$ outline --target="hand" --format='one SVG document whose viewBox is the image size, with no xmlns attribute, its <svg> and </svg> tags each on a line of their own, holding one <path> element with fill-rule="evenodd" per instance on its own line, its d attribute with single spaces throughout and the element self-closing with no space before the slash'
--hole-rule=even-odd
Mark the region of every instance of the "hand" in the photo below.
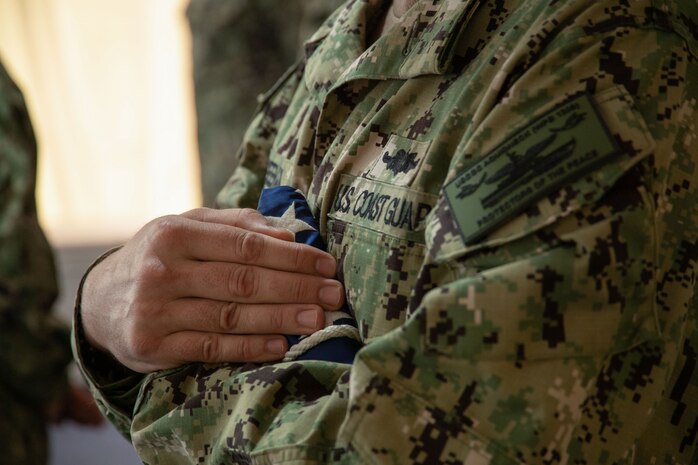
<svg viewBox="0 0 698 465">
<path fill-rule="evenodd" d="M 104 419 L 91 395 L 87 389 L 71 385 L 66 396 L 61 400 L 48 405 L 44 411 L 49 422 L 56 423 L 68 419 L 84 425 L 89 425 L 96 426 L 102 424 Z"/>
<path fill-rule="evenodd" d="M 287 343 L 282 334 L 310 334 L 324 325 L 323 310 L 337 310 L 343 302 L 344 294 L 341 284 L 334 279 L 337 264 L 331 255 L 310 246 L 294 243 L 292 232 L 270 226 L 262 215 L 251 209 L 210 210 L 196 209 L 181 215 L 158 218 L 145 226 L 121 249 L 107 258 L 90 272 L 82 289 L 81 317 L 87 340 L 96 348 L 110 352 L 119 362 L 133 370 L 143 373 L 177 366 L 186 362 L 231 362 L 270 361 L 280 359 L 287 350 Z"/>
</svg>

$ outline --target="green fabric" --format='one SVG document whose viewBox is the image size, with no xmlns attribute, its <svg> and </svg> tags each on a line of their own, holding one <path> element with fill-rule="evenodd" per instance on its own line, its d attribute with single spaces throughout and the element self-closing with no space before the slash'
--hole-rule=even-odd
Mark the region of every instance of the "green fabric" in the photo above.
<svg viewBox="0 0 698 465">
<path fill-rule="evenodd" d="M 350 0 L 306 45 L 307 58 L 268 93 L 245 136 L 239 166 L 217 199 L 223 207 L 253 206 L 263 185 L 292 185 L 306 193 L 330 250 L 337 257 L 350 308 L 358 321 L 365 346 L 352 366 L 310 361 L 262 365 L 191 365 L 147 376 L 131 399 L 128 433 L 145 464 L 231 463 L 494 464 L 696 464 L 696 427 L 698 423 L 697 308 L 693 297 L 698 241 L 697 103 L 698 83 L 694 10 L 677 1 L 420 0 L 397 25 L 366 49 L 365 36 L 388 3 L 380 0 Z M 553 190 L 540 189 L 519 209 L 476 240 L 462 241 L 468 212 L 453 212 L 442 188 L 489 157 L 495 150 L 555 108 L 562 108 L 582 92 L 589 95 L 620 151 L 576 172 Z M 424 221 L 386 222 L 386 213 L 395 192 L 402 192 L 404 210 L 426 203 Z M 608 141 L 591 133 L 583 144 L 602 153 Z M 92 385 L 112 412 L 109 386 Z M 104 367 L 84 364 L 83 368 L 94 376 Z"/>
</svg>

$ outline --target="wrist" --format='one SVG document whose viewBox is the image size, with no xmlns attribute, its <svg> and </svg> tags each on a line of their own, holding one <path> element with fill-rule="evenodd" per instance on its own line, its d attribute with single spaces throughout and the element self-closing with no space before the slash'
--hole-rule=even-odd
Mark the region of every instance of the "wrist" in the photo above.
<svg viewBox="0 0 698 465">
<path fill-rule="evenodd" d="M 101 285 L 104 281 L 105 270 L 108 266 L 108 259 L 121 249 L 121 247 L 116 247 L 102 254 L 86 271 L 79 286 L 76 301 L 76 307 L 75 318 L 79 321 L 85 341 L 93 348 L 102 352 L 109 353 L 108 348 L 99 341 L 104 339 L 101 334 L 100 330 L 104 325 L 106 316 L 100 308 L 104 301 L 104 298 Z"/>
</svg>

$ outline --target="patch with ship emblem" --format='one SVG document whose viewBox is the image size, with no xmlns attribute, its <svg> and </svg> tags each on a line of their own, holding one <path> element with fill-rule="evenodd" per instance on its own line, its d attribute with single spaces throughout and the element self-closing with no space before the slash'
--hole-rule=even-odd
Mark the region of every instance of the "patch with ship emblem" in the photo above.
<svg viewBox="0 0 698 465">
<path fill-rule="evenodd" d="M 544 196 L 550 193 L 572 179 L 588 172 L 598 164 L 619 152 L 618 143 L 608 129 L 589 94 L 581 93 L 569 99 L 513 134 L 505 141 L 446 185 L 444 193 L 456 223 L 466 244 L 472 244 Z"/>
</svg>

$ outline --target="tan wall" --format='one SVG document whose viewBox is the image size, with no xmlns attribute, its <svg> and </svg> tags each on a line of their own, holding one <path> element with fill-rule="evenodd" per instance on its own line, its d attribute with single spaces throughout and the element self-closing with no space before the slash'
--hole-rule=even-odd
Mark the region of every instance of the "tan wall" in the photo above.
<svg viewBox="0 0 698 465">
<path fill-rule="evenodd" d="M 0 0 L 0 52 L 9 69 L 25 92 L 39 144 L 39 202 L 41 221 L 54 244 L 114 242 L 128 237 L 144 222 L 156 216 L 183 211 L 200 204 L 199 170 L 196 149 L 191 73 L 191 39 L 184 12 L 187 0 Z"/>
</svg>

